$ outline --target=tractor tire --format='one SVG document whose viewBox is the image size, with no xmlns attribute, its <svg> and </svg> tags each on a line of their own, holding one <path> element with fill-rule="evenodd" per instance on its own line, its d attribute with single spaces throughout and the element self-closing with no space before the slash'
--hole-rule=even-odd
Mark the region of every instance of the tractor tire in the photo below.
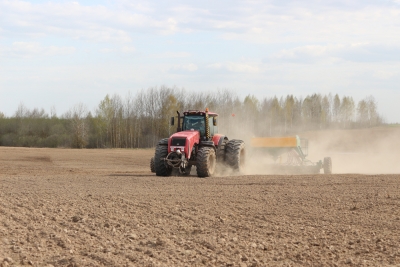
<svg viewBox="0 0 400 267">
<path fill-rule="evenodd" d="M 225 163 L 225 148 L 228 141 L 226 138 L 225 141 L 224 139 L 220 145 L 219 145 L 217 150 L 216 153 L 217 158 L 217 162 L 222 164 Z"/>
<path fill-rule="evenodd" d="M 157 176 L 170 176 L 172 172 L 172 167 L 168 166 L 163 159 L 165 159 L 167 157 L 168 153 L 168 145 L 160 145 L 159 143 L 156 147 L 155 154 L 154 158 L 155 172 Z"/>
<path fill-rule="evenodd" d="M 234 139 L 227 142 L 225 149 L 225 160 L 228 165 L 229 166 L 234 170 L 239 172 L 243 171 L 245 163 L 245 145 L 244 141 L 240 140 L 236 140 Z"/>
<path fill-rule="evenodd" d="M 213 174 L 215 170 L 216 162 L 216 157 L 215 150 L 211 147 L 202 147 L 198 150 L 196 159 L 197 163 L 196 165 L 197 173 L 198 177 L 211 177 Z"/>
<path fill-rule="evenodd" d="M 332 174 L 332 161 L 330 157 L 326 157 L 325 156 L 323 165 L 324 173 L 325 174 Z"/>
<path fill-rule="evenodd" d="M 152 157 L 150 161 L 150 169 L 152 173 L 155 173 L 156 172 L 155 167 L 154 157 Z"/>
</svg>

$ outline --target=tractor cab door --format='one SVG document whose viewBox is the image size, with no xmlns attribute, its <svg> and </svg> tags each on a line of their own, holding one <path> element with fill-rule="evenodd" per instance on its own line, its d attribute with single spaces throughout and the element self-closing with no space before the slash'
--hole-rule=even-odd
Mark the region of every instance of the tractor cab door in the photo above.
<svg viewBox="0 0 400 267">
<path fill-rule="evenodd" d="M 210 133 L 211 136 L 215 136 L 213 135 L 219 132 L 218 131 L 217 127 L 214 123 L 214 119 L 213 117 L 209 117 L 209 121 Z"/>
</svg>

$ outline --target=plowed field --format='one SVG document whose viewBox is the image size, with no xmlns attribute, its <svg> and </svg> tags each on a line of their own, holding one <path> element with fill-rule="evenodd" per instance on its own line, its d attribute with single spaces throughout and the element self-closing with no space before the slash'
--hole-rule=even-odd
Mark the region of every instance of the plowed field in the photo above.
<svg viewBox="0 0 400 267">
<path fill-rule="evenodd" d="M 157 177 L 149 171 L 149 162 L 154 150 L 89 150 L 14 148 L 0 147 L 0 266 L 7 266 L 252 266 L 400 266 L 400 175 L 393 174 L 377 175 L 354 174 L 312 175 L 242 175 L 206 178 L 188 177 Z"/>
</svg>

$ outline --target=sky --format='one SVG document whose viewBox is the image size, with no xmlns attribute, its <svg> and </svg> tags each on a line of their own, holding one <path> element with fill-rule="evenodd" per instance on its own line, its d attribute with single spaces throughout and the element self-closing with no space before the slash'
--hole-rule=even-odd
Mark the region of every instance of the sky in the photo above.
<svg viewBox="0 0 400 267">
<path fill-rule="evenodd" d="M 61 115 L 78 103 L 84 104 L 93 111 L 107 94 L 124 96 L 146 88 L 163 86 L 184 88 L 188 91 L 212 91 L 220 89 L 232 90 L 242 97 L 251 94 L 261 99 L 267 97 L 293 95 L 300 97 L 315 93 L 352 96 L 356 102 L 370 95 L 375 96 L 380 114 L 389 123 L 400 122 L 400 0 L 323 0 L 252 0 L 246 1 L 228 0 L 214 1 L 168 0 L 62 1 L 36 1 L 0 0 L 0 112 L 12 117 L 21 103 L 30 109 L 43 107 L 48 113 L 52 109 Z"/>
</svg>

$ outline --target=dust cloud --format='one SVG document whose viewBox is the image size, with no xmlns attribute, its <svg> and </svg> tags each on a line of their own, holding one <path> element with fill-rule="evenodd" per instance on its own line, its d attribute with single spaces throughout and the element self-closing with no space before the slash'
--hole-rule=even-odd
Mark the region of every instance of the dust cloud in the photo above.
<svg viewBox="0 0 400 267">
<path fill-rule="evenodd" d="M 314 160 L 328 156 L 332 157 L 333 167 L 333 173 L 351 173 L 374 174 L 395 174 L 400 173 L 400 127 L 378 127 L 374 128 L 351 130 L 321 131 L 317 132 L 307 132 L 302 134 L 302 137 L 309 139 L 309 154 L 310 159 Z"/>
<path fill-rule="evenodd" d="M 300 138 L 308 139 L 309 142 L 307 159 L 313 162 L 323 161 L 324 157 L 331 157 L 332 161 L 332 173 L 339 173 L 380 174 L 400 174 L 400 127 L 388 127 L 379 127 L 362 129 L 346 130 L 328 130 L 312 131 L 296 133 Z M 248 132 L 244 129 L 236 129 L 231 139 L 241 139 L 245 141 L 246 145 L 246 166 L 244 174 L 269 174 L 273 172 L 267 167 L 275 162 L 271 156 L 266 153 L 261 153 L 252 148 L 250 141 L 252 137 L 262 137 Z M 282 155 L 282 162 L 285 162 L 286 155 Z"/>
</svg>

